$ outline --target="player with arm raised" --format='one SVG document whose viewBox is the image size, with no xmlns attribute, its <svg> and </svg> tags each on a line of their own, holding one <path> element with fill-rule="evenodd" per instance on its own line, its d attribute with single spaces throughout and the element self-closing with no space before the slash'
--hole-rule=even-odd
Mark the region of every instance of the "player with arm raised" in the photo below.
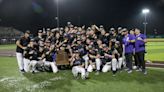
<svg viewBox="0 0 164 92">
<path fill-rule="evenodd" d="M 58 71 L 58 67 L 57 69 L 56 62 L 54 60 L 53 56 L 55 52 L 55 49 L 53 45 L 52 46 L 49 40 L 46 41 L 46 47 L 45 45 L 43 56 L 41 56 L 45 58 L 45 60 L 43 61 L 46 68 L 46 66 L 52 68 L 53 73 L 57 73 Z"/>
</svg>

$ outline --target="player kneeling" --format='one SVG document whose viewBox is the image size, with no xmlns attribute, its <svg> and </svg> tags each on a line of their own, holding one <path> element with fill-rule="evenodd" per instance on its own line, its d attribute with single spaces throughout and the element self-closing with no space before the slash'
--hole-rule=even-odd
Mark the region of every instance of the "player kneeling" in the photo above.
<svg viewBox="0 0 164 92">
<path fill-rule="evenodd" d="M 78 78 L 78 74 L 80 73 L 81 74 L 81 78 L 85 80 L 86 78 L 86 74 L 84 66 L 84 62 L 85 62 L 81 57 L 80 59 L 79 53 L 76 53 L 74 57 L 71 58 L 71 63 L 73 76 L 76 78 Z"/>
<path fill-rule="evenodd" d="M 45 46 L 39 46 L 39 49 L 36 51 L 38 52 L 32 55 L 34 56 L 29 65 L 31 72 L 34 73 L 44 71 L 44 61 L 43 63 L 42 58 L 44 47 Z"/>
<path fill-rule="evenodd" d="M 33 72 L 34 71 L 34 67 L 36 64 L 38 59 L 37 58 L 38 51 L 36 47 L 35 46 L 33 41 L 35 40 L 31 39 L 30 44 L 29 42 L 28 46 L 24 51 L 24 68 L 25 72 Z"/>
<path fill-rule="evenodd" d="M 57 73 L 58 71 L 58 67 L 57 69 L 56 62 L 54 60 L 54 56 L 56 52 L 55 53 L 55 49 L 54 46 L 50 44 L 50 41 L 46 41 L 46 45 L 44 51 L 44 53 L 42 57 L 44 57 L 45 58 L 43 62 L 44 62 L 44 64 L 45 68 L 52 68 L 53 73 Z M 46 69 L 48 70 L 50 69 Z"/>
<path fill-rule="evenodd" d="M 89 65 L 87 69 L 88 72 L 92 72 L 95 68 L 96 70 L 96 75 L 99 75 L 101 65 L 101 61 L 100 57 L 102 57 L 96 52 L 98 52 L 97 49 L 96 50 L 93 46 L 89 46 L 89 57 L 90 61 L 89 59 Z"/>
<path fill-rule="evenodd" d="M 112 50 L 110 49 L 108 48 L 110 47 L 104 47 L 104 59 L 103 60 L 105 64 L 102 69 L 102 72 L 107 72 L 111 70 L 112 70 L 113 74 L 114 77 L 115 75 L 115 74 L 117 70 L 117 65 L 118 63 L 116 57 L 115 59 L 115 55 L 114 55 Z"/>
</svg>

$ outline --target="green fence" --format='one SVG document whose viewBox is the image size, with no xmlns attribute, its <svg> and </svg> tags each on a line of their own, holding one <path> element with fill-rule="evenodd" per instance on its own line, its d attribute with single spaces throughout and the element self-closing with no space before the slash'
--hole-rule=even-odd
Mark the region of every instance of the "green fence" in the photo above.
<svg viewBox="0 0 164 92">
<path fill-rule="evenodd" d="M 164 38 L 164 35 L 147 35 L 147 38 Z"/>
</svg>

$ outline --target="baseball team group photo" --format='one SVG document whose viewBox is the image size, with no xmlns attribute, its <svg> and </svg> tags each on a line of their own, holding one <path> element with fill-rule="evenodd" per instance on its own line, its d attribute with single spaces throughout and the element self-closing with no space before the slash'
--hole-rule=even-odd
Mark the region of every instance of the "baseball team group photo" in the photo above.
<svg viewBox="0 0 164 92">
<path fill-rule="evenodd" d="M 52 0 L 48 1 L 26 0 L 16 2 L 8 0 L 0 0 L 0 92 L 164 92 L 164 35 L 162 23 L 164 23 L 162 15 L 163 15 L 162 10 L 164 10 L 164 0 L 154 0 L 148 1 L 146 0 L 133 2 L 129 0 L 122 1 L 116 0 L 107 1 L 93 0 L 87 1 L 89 0 Z"/>
</svg>

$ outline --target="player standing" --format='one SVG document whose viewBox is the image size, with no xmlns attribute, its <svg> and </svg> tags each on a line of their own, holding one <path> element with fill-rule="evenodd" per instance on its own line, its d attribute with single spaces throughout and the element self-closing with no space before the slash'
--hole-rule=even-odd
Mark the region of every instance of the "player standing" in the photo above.
<svg viewBox="0 0 164 92">
<path fill-rule="evenodd" d="M 145 55 L 145 43 L 147 42 L 146 37 L 144 34 L 141 34 L 139 29 L 135 29 L 136 38 L 135 41 L 135 51 L 136 59 L 139 65 L 138 68 L 140 71 L 141 69 L 144 74 L 148 74 L 147 73 L 145 66 L 145 59 L 144 61 Z"/>
<path fill-rule="evenodd" d="M 24 49 L 26 49 L 28 44 L 29 44 L 30 40 L 29 35 L 30 35 L 30 31 L 26 31 L 24 35 L 18 40 L 16 42 L 17 47 L 16 48 L 16 54 L 18 65 L 20 72 L 24 73 L 22 72 L 24 72 L 24 68 L 23 55 Z"/>
<path fill-rule="evenodd" d="M 132 59 L 134 48 L 134 44 L 133 43 L 135 42 L 135 38 L 133 37 L 134 36 L 129 34 L 127 29 L 125 27 L 123 30 L 124 34 L 123 43 L 124 50 L 124 54 L 126 59 L 126 65 L 128 69 L 128 73 L 132 73 Z"/>
</svg>

